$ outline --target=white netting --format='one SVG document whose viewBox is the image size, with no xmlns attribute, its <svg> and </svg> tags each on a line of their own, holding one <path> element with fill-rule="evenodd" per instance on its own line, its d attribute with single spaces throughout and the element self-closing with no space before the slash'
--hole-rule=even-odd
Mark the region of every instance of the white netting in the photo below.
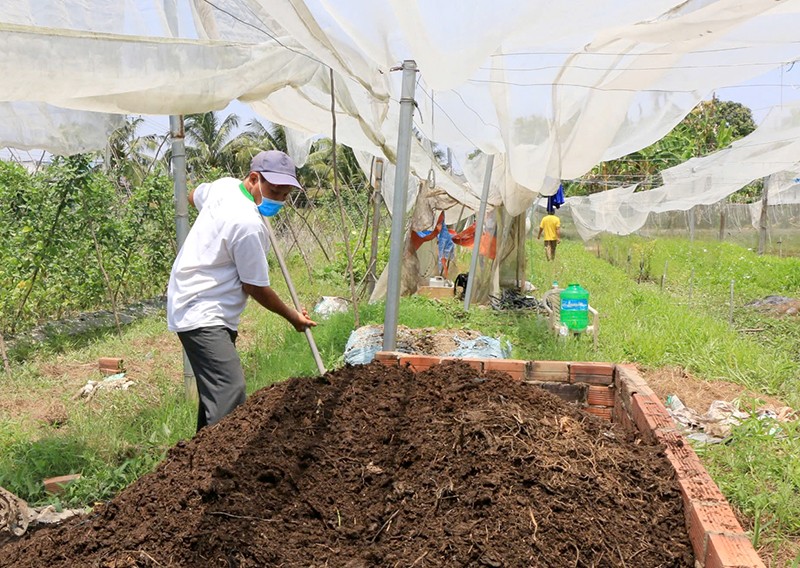
<svg viewBox="0 0 800 568">
<path fill-rule="evenodd" d="M 406 0 L 332 2 L 326 0 L 192 0 L 189 5 L 176 0 L 5 0 L 0 10 L 1 102 L 27 102 L 101 113 L 180 114 L 220 109 L 235 98 L 248 103 L 263 117 L 302 133 L 330 135 L 330 68 L 334 69 L 338 141 L 374 156 L 395 157 L 399 114 L 400 73 L 389 71 L 405 59 L 415 59 L 419 69 L 415 126 L 425 137 L 452 149 L 468 178 L 467 153 L 498 154 L 492 181 L 493 206 L 501 202 L 510 214 L 522 214 L 538 194 L 552 195 L 561 179 L 577 178 L 601 161 L 618 157 L 656 142 L 712 90 L 754 78 L 800 56 L 796 33 L 800 19 L 800 0 L 651 0 L 647 2 L 611 0 L 598 9 L 595 0 L 576 0 L 563 6 L 541 0 L 527 3 L 480 0 L 469 2 Z M 26 127 L 7 122 L 2 136 L 11 146 L 38 147 L 69 153 L 77 149 L 62 133 L 46 136 L 53 117 L 31 117 Z M 441 175 L 444 190 L 474 209 L 482 186 Z M 411 163 L 417 176 L 425 179 L 432 160 L 424 145 L 415 143 Z M 104 126 L 89 125 L 85 118 L 75 121 L 74 130 L 83 150 Z M 773 139 L 764 156 L 790 150 Z M 751 179 L 786 168 L 750 170 Z M 716 177 L 710 187 L 700 186 L 699 192 L 719 191 Z M 675 200 L 665 195 L 659 203 L 662 210 Z"/>
</svg>

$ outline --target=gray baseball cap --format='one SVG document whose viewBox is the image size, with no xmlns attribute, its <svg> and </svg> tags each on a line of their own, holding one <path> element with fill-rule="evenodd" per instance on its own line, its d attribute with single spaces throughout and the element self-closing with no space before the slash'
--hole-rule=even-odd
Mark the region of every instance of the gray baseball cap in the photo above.
<svg viewBox="0 0 800 568">
<path fill-rule="evenodd" d="M 290 185 L 298 188 L 302 188 L 297 179 L 296 168 L 294 163 L 290 156 L 281 151 L 275 150 L 259 152 L 251 161 L 251 171 L 260 173 L 266 180 L 275 185 Z"/>
</svg>

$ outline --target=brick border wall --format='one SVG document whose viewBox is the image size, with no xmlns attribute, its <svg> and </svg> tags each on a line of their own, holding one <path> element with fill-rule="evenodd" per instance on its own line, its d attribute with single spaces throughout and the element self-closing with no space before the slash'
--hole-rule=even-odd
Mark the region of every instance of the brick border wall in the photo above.
<svg viewBox="0 0 800 568">
<path fill-rule="evenodd" d="M 661 444 L 676 473 L 683 500 L 687 528 L 697 562 L 704 568 L 765 568 L 727 501 L 701 463 L 697 455 L 677 429 L 665 407 L 632 365 L 592 362 L 540 361 L 476 358 L 459 359 L 479 371 L 501 371 L 515 379 L 539 386 L 570 402 L 578 403 L 588 412 L 638 430 L 646 441 Z M 415 372 L 423 371 L 437 364 L 457 358 L 407 354 L 396 352 L 379 352 L 374 359 L 388 366 L 406 367 Z"/>
</svg>

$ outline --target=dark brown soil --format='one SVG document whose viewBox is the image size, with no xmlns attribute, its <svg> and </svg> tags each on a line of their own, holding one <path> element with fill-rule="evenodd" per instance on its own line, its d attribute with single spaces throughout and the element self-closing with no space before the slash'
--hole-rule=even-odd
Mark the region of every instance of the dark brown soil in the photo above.
<svg viewBox="0 0 800 568">
<path fill-rule="evenodd" d="M 159 467 L 87 517 L 70 520 L 56 528 L 44 529 L 0 549 L 0 567 L 341 567 L 345 568 L 462 566 L 517 567 L 693 567 L 679 491 L 660 449 L 641 443 L 609 423 L 589 415 L 538 388 L 492 373 L 480 377 L 464 363 L 447 363 L 418 375 L 378 364 L 344 368 L 317 379 L 293 379 L 258 392 L 221 423 L 174 447 Z"/>
</svg>

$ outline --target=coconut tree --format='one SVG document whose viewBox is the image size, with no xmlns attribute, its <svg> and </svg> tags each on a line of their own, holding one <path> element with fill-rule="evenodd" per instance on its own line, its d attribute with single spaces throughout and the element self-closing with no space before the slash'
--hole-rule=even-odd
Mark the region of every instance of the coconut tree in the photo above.
<svg viewBox="0 0 800 568">
<path fill-rule="evenodd" d="M 202 176 L 205 172 L 216 169 L 224 172 L 235 173 L 236 155 L 235 133 L 240 120 L 237 114 L 231 114 L 221 120 L 219 114 L 212 112 L 186 115 L 185 125 L 187 168 L 194 176 Z"/>
<path fill-rule="evenodd" d="M 126 123 L 114 131 L 109 138 L 105 160 L 105 169 L 116 181 L 119 186 L 128 188 L 140 185 L 145 177 L 151 172 L 158 157 L 159 150 L 167 138 L 153 134 L 138 136 L 137 131 L 144 121 L 143 117 L 127 117 Z"/>
<path fill-rule="evenodd" d="M 273 149 L 287 151 L 285 130 L 282 126 L 270 123 L 266 126 L 258 120 L 254 119 L 247 123 L 245 130 L 230 142 L 229 149 L 233 160 L 231 170 L 237 177 L 244 177 L 249 171 L 250 163 L 253 157 L 260 151 Z"/>
</svg>

